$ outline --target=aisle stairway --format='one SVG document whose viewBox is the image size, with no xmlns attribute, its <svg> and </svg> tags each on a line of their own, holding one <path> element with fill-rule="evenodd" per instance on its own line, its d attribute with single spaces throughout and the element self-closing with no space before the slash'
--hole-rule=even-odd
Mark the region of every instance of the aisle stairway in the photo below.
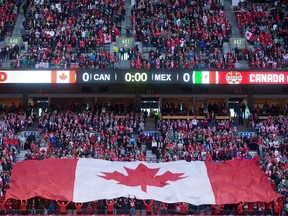
<svg viewBox="0 0 288 216">
<path fill-rule="evenodd" d="M 11 36 L 14 37 L 22 37 L 22 34 L 21 34 L 24 28 L 23 25 L 23 21 L 25 20 L 24 13 L 22 8 L 22 4 L 20 7 L 20 9 L 15 25 Z M 8 68 L 12 67 L 10 65 L 12 61 L 13 60 L 11 60 L 7 58 L 8 59 L 6 59 L 2 62 L 2 66 L 0 67 L 4 68 Z M 20 55 L 24 53 L 25 52 L 21 53 L 20 54 Z M 24 0 L 23 3 L 25 2 Z"/>
<path fill-rule="evenodd" d="M 121 29 L 121 37 L 131 37 L 131 35 L 126 33 L 126 29 L 130 29 L 132 25 L 131 18 L 131 8 L 132 10 L 131 0 L 125 0 L 125 4 L 124 6 L 126 14 L 125 13 L 125 18 L 121 23 L 122 28 Z M 121 60 L 120 63 L 120 68 L 123 69 L 129 69 L 130 67 L 130 60 Z"/>
<path fill-rule="evenodd" d="M 132 23 L 131 22 L 131 11 L 132 7 L 131 4 L 131 0 L 125 0 L 125 6 L 124 6 L 126 14 L 125 17 L 124 21 L 123 19 L 121 23 L 122 28 L 121 30 L 121 34 L 122 38 L 124 35 L 124 37 L 128 36 L 126 34 L 126 26 L 131 27 Z"/>
<path fill-rule="evenodd" d="M 224 4 L 224 8 L 226 16 L 229 21 L 230 25 L 231 25 L 232 33 L 231 37 L 234 38 L 240 38 L 241 36 L 241 34 L 237 25 L 237 21 L 235 16 L 233 12 L 232 0 L 225 0 Z"/>
<path fill-rule="evenodd" d="M 147 117 L 145 120 L 145 131 L 155 131 L 155 119 L 153 118 Z"/>
<path fill-rule="evenodd" d="M 231 26 L 232 34 L 231 33 L 231 38 L 243 38 L 243 36 L 241 32 L 240 32 L 237 24 L 237 20 L 234 14 L 234 10 L 232 4 L 232 0 L 225 0 L 224 4 L 224 8 L 227 19 L 228 19 Z M 249 64 L 248 60 L 240 60 L 239 63 L 240 63 L 238 68 L 235 69 L 249 69 Z M 229 52 L 230 48 L 229 42 L 225 42 L 223 45 L 223 53 L 225 53 Z"/>
<path fill-rule="evenodd" d="M 41 140 L 42 136 L 39 132 L 39 128 L 37 123 L 34 123 L 39 121 L 36 120 L 35 121 L 31 126 L 32 127 L 25 127 L 20 134 L 21 135 L 23 135 L 27 139 L 32 132 L 35 136 L 36 144 L 38 140 Z M 21 149 L 19 154 L 17 155 L 16 162 L 19 162 L 25 160 L 25 156 L 27 152 L 27 150 Z"/>
<path fill-rule="evenodd" d="M 157 132 L 155 128 L 155 119 L 153 118 L 147 117 L 145 120 L 145 128 L 144 132 L 153 133 Z M 156 155 L 152 154 L 152 151 L 151 150 L 147 150 L 146 153 L 146 162 L 153 163 L 157 163 L 157 159 Z"/>
<path fill-rule="evenodd" d="M 27 152 L 27 150 L 21 150 L 19 155 L 18 153 L 18 155 L 16 161 L 16 162 L 20 162 L 25 160 L 25 156 Z"/>
<path fill-rule="evenodd" d="M 156 155 L 152 154 L 152 151 L 151 150 L 147 150 L 146 153 L 146 162 L 153 163 L 157 163 L 157 159 Z"/>
</svg>

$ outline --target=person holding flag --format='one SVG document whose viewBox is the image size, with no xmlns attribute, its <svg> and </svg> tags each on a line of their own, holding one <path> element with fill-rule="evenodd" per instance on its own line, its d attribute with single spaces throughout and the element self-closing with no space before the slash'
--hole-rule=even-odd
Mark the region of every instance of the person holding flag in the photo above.
<svg viewBox="0 0 288 216">
<path fill-rule="evenodd" d="M 81 214 L 82 213 L 82 209 L 83 203 L 75 203 L 75 207 L 77 212 L 77 214 Z"/>
<path fill-rule="evenodd" d="M 224 206 L 225 205 L 212 205 L 212 206 L 214 209 L 214 214 L 216 215 L 220 215 L 222 210 L 223 210 Z"/>
<path fill-rule="evenodd" d="M 57 199 L 56 202 L 59 207 L 60 214 L 65 215 L 66 213 L 66 209 L 70 202 L 71 201 L 65 202 L 67 203 L 63 202 L 59 202 Z"/>
<path fill-rule="evenodd" d="M 186 215 L 188 210 L 189 204 L 184 202 L 180 202 L 182 203 L 179 203 L 180 210 L 180 214 L 182 215 Z"/>
<path fill-rule="evenodd" d="M 107 214 L 113 214 L 114 210 L 114 203 L 115 203 L 113 199 L 109 200 L 106 200 L 107 212 Z"/>
<path fill-rule="evenodd" d="M 144 206 L 145 204 L 146 211 L 146 215 L 151 215 L 152 214 L 152 210 L 153 200 L 143 200 Z"/>
<path fill-rule="evenodd" d="M 27 212 L 27 200 L 21 200 L 20 205 L 21 214 L 26 214 Z"/>
</svg>

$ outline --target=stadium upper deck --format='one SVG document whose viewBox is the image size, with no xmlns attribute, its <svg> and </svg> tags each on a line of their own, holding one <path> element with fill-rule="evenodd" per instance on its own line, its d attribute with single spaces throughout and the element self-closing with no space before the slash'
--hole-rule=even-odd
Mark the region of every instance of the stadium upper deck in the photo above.
<svg viewBox="0 0 288 216">
<path fill-rule="evenodd" d="M 118 68 L 164 68 L 221 69 L 225 68 L 230 69 L 247 68 L 256 69 L 286 69 L 288 56 L 287 51 L 287 1 L 271 1 L 263 3 L 254 3 L 254 1 L 240 1 L 238 5 L 232 7 L 230 3 L 219 0 L 207 1 L 166 0 L 152 1 L 138 0 L 134 2 L 121 0 L 117 1 L 72 1 L 68 2 L 59 0 L 48 3 L 44 1 L 31 1 L 18 5 L 23 16 L 18 16 L 16 28 L 21 29 L 22 33 L 21 43 L 9 47 L 9 43 L 4 42 L 0 55 L 2 59 L 4 68 L 34 68 L 38 69 L 53 68 L 83 68 L 87 69 Z M 128 46 L 119 43 L 118 38 L 131 38 L 136 41 Z M 12 7 L 17 3 L 9 1 L 6 5 Z"/>
</svg>

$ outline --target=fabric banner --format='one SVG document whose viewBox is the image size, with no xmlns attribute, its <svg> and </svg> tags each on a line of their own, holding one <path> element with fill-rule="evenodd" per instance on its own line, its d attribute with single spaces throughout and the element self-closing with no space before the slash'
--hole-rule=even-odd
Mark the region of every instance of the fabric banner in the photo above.
<svg viewBox="0 0 288 216">
<path fill-rule="evenodd" d="M 104 34 L 104 43 L 111 43 L 112 42 L 112 38 L 110 34 Z"/>
<path fill-rule="evenodd" d="M 246 30 L 245 34 L 245 38 L 249 41 L 251 42 L 253 40 L 254 36 L 254 34 L 248 30 Z"/>
<path fill-rule="evenodd" d="M 161 163 L 129 162 L 112 162 L 103 160 L 89 159 L 81 159 L 77 160 L 67 159 L 47 159 L 42 161 L 27 161 L 16 163 L 13 169 L 11 179 L 11 187 L 7 190 L 6 199 L 15 199 L 20 200 L 27 199 L 38 196 L 49 199 L 78 202 L 86 202 L 103 199 L 110 199 L 120 197 L 132 197 L 136 196 L 137 199 L 152 199 L 169 203 L 182 202 L 187 202 L 194 205 L 211 204 L 226 204 L 239 203 L 240 201 L 251 202 L 269 202 L 274 200 L 281 196 L 273 190 L 269 181 L 254 160 L 232 160 L 221 163 L 197 161 L 193 162 L 179 161 L 175 162 Z"/>
</svg>

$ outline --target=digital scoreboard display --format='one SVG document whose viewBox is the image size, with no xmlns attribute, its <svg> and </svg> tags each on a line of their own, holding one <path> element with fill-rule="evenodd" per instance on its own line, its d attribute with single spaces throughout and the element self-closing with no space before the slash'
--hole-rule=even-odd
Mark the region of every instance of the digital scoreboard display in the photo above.
<svg viewBox="0 0 288 216">
<path fill-rule="evenodd" d="M 188 84 L 227 84 L 231 85 L 248 84 L 288 84 L 288 71 L 278 72 L 270 71 L 272 72 L 264 71 L 204 71 L 182 70 L 153 70 L 149 71 L 139 70 L 117 70 L 115 71 L 112 70 L 108 71 L 82 71 L 77 72 L 77 83 L 146 83 L 151 84 L 155 83 Z"/>
<path fill-rule="evenodd" d="M 77 79 L 76 77 L 77 82 L 84 83 L 106 83 L 104 82 L 111 83 L 192 83 L 193 72 L 179 72 L 159 71 L 160 72 L 154 71 L 134 71 L 129 71 L 118 72 L 110 71 L 96 71 L 98 72 L 90 71 L 86 71 L 81 73 L 77 73 Z"/>
<path fill-rule="evenodd" d="M 280 85 L 278 84 L 284 85 L 288 84 L 288 71 L 244 71 L 238 70 L 228 71 L 210 71 L 188 70 L 189 69 L 181 70 L 172 69 L 138 70 L 133 69 L 129 70 L 120 69 L 110 70 L 80 70 L 6 70 L 0 71 L 0 83 L 21 83 L 25 84 L 40 83 L 73 84 L 77 83 L 82 84 L 87 83 L 91 84 L 104 83 L 108 84 L 119 83 L 127 84 L 131 83 L 162 84 L 182 84 L 199 85 L 203 84 L 208 85 L 216 85 L 220 84 L 233 85 L 246 84 L 254 85 L 263 84 Z"/>
</svg>

